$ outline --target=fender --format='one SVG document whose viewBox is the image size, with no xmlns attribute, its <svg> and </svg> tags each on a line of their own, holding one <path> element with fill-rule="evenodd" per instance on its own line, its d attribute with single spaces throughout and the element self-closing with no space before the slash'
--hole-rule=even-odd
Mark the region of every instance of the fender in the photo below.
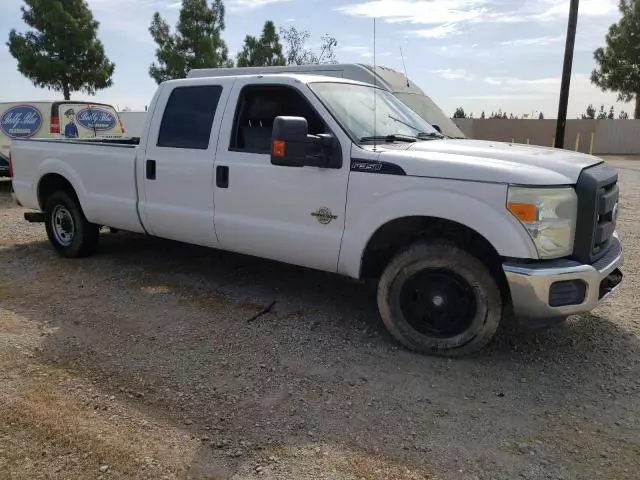
<svg viewBox="0 0 640 480">
<path fill-rule="evenodd" d="M 71 184 L 75 191 L 81 206 L 88 219 L 90 215 L 90 207 L 87 203 L 87 197 L 86 190 L 80 178 L 66 162 L 56 158 L 47 158 L 38 166 L 37 173 L 38 182 L 34 187 L 34 194 L 38 197 L 40 182 L 44 176 L 50 174 L 57 174 L 63 177 Z"/>
<path fill-rule="evenodd" d="M 358 174 L 352 176 L 349 187 L 349 201 L 353 198 L 355 205 L 348 203 L 345 229 L 338 264 L 338 272 L 354 278 L 360 278 L 361 265 L 368 242 L 379 228 L 391 221 L 410 216 L 424 216 L 440 218 L 456 222 L 474 230 L 488 241 L 502 257 L 537 259 L 538 255 L 534 244 L 527 231 L 506 208 L 506 185 L 486 183 L 464 182 L 413 177 L 392 177 L 403 178 L 403 182 L 395 182 L 395 191 L 384 194 L 377 188 L 384 189 L 384 182 L 389 183 L 389 176 Z M 364 195 L 368 201 L 357 202 L 359 194 L 351 190 L 365 190 L 371 193 Z M 368 177 L 359 182 L 355 177 Z"/>
</svg>

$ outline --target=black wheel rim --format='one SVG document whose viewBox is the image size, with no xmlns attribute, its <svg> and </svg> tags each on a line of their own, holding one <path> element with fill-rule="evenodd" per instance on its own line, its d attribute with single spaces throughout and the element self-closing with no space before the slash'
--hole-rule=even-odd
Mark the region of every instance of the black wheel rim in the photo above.
<svg viewBox="0 0 640 480">
<path fill-rule="evenodd" d="M 437 338 L 448 338 L 461 334 L 469 328 L 475 318 L 477 309 L 476 297 L 473 287 L 462 277 L 453 271 L 445 269 L 426 269 L 415 273 L 405 280 L 400 292 L 400 304 L 403 315 L 412 328 L 425 335 Z"/>
</svg>

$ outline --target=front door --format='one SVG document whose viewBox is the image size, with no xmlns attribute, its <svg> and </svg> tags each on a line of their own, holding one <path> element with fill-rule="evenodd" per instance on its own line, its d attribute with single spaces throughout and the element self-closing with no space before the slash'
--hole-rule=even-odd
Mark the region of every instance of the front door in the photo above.
<svg viewBox="0 0 640 480">
<path fill-rule="evenodd" d="M 271 85 L 252 79 L 236 83 L 230 98 L 238 98 L 237 109 L 226 113 L 216 156 L 215 221 L 216 231 L 221 245 L 226 249 L 324 270 L 336 271 L 341 240 L 345 223 L 345 211 L 349 163 L 350 143 L 341 139 L 344 161 L 341 169 L 275 166 L 270 163 L 270 141 L 273 122 L 277 115 L 305 116 L 309 125 L 309 133 L 336 133 L 339 129 L 333 121 L 329 124 L 318 113 L 323 107 L 316 99 L 301 92 L 302 84 Z M 324 118 L 330 118 L 326 112 Z"/>
<path fill-rule="evenodd" d="M 138 174 L 141 180 L 140 211 L 143 223 L 148 233 L 157 236 L 205 246 L 218 246 L 213 219 L 213 175 L 215 154 L 224 107 L 233 79 L 222 79 L 216 84 L 207 83 L 174 87 L 168 86 L 159 94 L 154 112 L 149 114 L 153 118 L 148 137 L 147 148 L 139 162 Z"/>
</svg>

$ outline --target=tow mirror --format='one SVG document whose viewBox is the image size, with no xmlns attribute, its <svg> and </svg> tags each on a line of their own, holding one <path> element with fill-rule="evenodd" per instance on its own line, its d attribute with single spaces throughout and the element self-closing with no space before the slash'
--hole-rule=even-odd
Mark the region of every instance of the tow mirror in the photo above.
<svg viewBox="0 0 640 480">
<path fill-rule="evenodd" d="M 432 125 L 435 130 L 440 133 L 442 133 L 441 127 L 438 125 Z"/>
<path fill-rule="evenodd" d="M 304 117 L 280 116 L 274 119 L 271 141 L 271 161 L 272 165 L 296 167 L 310 166 L 330 168 L 336 168 L 332 163 L 335 141 L 334 136 L 329 134 L 315 135 L 308 135 L 308 121 Z M 341 158 L 341 153 L 336 154 Z"/>
</svg>

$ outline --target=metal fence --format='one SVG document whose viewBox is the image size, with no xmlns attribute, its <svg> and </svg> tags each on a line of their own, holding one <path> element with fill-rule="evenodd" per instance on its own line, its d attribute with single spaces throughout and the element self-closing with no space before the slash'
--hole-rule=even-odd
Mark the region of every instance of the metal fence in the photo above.
<svg viewBox="0 0 640 480">
<path fill-rule="evenodd" d="M 640 120 L 610 120 L 568 120 L 566 131 L 564 148 L 577 151 L 599 155 L 629 155 L 640 154 Z M 547 146 L 552 146 L 555 140 L 556 120 L 488 119 L 453 119 L 459 128 L 470 138 Z"/>
</svg>

